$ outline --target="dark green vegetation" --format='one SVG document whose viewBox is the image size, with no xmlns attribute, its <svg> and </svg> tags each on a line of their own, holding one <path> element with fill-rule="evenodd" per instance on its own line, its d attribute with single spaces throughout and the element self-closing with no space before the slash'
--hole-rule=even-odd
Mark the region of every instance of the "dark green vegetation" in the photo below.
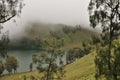
<svg viewBox="0 0 120 80">
<path fill-rule="evenodd" d="M 119 62 L 120 58 L 118 56 L 120 55 L 120 51 L 119 46 L 115 47 L 113 46 L 115 45 L 112 45 L 113 40 L 117 39 L 119 37 L 120 33 L 120 1 L 118 0 L 91 0 L 88 8 L 89 9 L 90 19 L 91 26 L 95 28 L 95 27 L 99 25 L 102 29 L 102 33 L 101 36 L 103 40 L 103 45 L 101 42 L 101 45 L 102 49 L 97 50 L 97 55 L 95 59 L 96 69 L 97 67 L 96 71 L 96 75 L 95 76 L 96 80 L 97 80 L 104 76 L 106 79 L 107 80 L 119 80 L 120 75 L 119 66 L 120 68 Z M 114 49 L 114 51 L 111 50 Z"/>
</svg>

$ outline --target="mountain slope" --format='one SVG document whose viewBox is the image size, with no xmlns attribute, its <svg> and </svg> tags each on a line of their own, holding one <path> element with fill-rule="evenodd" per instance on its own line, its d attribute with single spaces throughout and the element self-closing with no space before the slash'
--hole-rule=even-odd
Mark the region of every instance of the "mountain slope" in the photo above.
<svg viewBox="0 0 120 80">
<path fill-rule="evenodd" d="M 70 64 L 65 66 L 65 72 L 66 70 L 65 77 L 61 80 L 94 80 L 95 67 L 94 63 L 94 59 L 95 53 L 93 53 L 95 52 L 91 53 L 85 56 L 80 59 L 79 59 L 74 62 Z M 34 72 L 20 73 L 21 74 L 6 75 L 1 78 L 1 80 L 23 80 L 23 78 L 24 74 L 28 79 L 29 80 L 29 78 L 31 75 L 37 77 L 43 74 L 38 73 L 37 71 L 32 71 Z"/>
<path fill-rule="evenodd" d="M 42 41 L 46 38 L 51 37 L 49 36 L 53 36 L 57 37 L 56 36 L 64 39 L 65 43 L 65 49 L 68 49 L 76 47 L 80 47 L 82 46 L 82 42 L 85 42 L 87 45 L 88 41 L 89 43 L 91 39 L 91 36 L 96 35 L 98 36 L 98 33 L 95 32 L 87 29 L 82 28 L 81 26 L 73 27 L 68 25 L 58 24 L 48 24 L 36 23 L 32 23 L 28 25 L 25 30 L 24 33 L 19 34 L 22 36 L 15 37 L 12 39 L 11 39 L 10 43 L 10 47 L 8 48 L 15 49 L 29 49 L 27 50 L 32 49 L 40 49 L 42 45 Z"/>
</svg>

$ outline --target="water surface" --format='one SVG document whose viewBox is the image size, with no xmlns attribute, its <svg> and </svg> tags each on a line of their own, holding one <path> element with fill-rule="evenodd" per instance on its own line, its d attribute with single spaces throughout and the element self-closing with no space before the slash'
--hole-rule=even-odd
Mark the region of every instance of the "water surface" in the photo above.
<svg viewBox="0 0 120 80">
<path fill-rule="evenodd" d="M 32 61 L 32 56 L 33 54 L 40 55 L 42 52 L 43 54 L 43 51 L 37 50 L 14 50 L 12 51 L 8 51 L 8 53 L 6 54 L 13 56 L 15 56 L 17 58 L 19 65 L 19 66 L 17 70 L 18 73 L 23 72 L 25 72 L 30 71 L 29 66 Z M 66 63 L 66 61 L 65 63 L 66 59 L 64 55 L 63 60 L 65 65 Z M 36 65 L 33 65 L 33 70 L 37 69 L 36 68 Z M 8 73 L 6 71 L 3 73 Z"/>
</svg>

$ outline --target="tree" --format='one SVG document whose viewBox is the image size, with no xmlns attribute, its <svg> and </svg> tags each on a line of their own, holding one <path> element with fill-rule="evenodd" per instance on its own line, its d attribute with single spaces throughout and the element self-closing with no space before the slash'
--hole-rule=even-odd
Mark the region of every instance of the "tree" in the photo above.
<svg viewBox="0 0 120 80">
<path fill-rule="evenodd" d="M 18 17 L 21 12 L 22 7 L 23 9 L 23 5 L 22 0 L 0 0 L 0 35 L 1 33 L 1 29 L 3 29 L 2 23 L 3 24 L 7 22 L 17 15 L 18 15 Z M 1 35 L 0 36 L 2 36 L 2 38 L 0 38 L 0 56 L 1 58 L 6 57 L 7 51 L 9 40 L 8 36 L 8 32 L 6 33 L 5 33 Z M 0 64 L 1 64 L 1 68 L 2 69 L 5 70 L 2 68 L 2 61 Z M 1 69 L 1 71 L 1 74 L 3 72 Z"/>
<path fill-rule="evenodd" d="M 102 45 L 102 46 L 105 45 L 105 44 L 103 44 L 103 41 L 104 40 L 104 42 L 105 43 L 106 39 L 104 39 L 102 41 L 101 37 L 99 36 L 100 37 L 94 35 L 90 36 L 92 37 L 90 44 L 91 44 L 91 49 L 95 50 L 93 49 L 99 49 L 100 46 Z"/>
<path fill-rule="evenodd" d="M 0 0 L 0 32 L 2 28 L 3 30 L 3 28 L 2 24 L 7 22 L 17 15 L 20 15 L 21 12 L 21 8 L 22 9 L 24 5 L 23 6 L 22 0 Z M 6 49 L 8 45 L 8 33 L 6 34 L 5 32 L 2 36 L 2 39 L 0 41 L 0 47 L 1 45 L 0 49 L 1 53 L 0 51 L 0 55 L 2 55 L 2 57 L 6 55 L 7 51 L 6 53 Z"/>
<path fill-rule="evenodd" d="M 91 47 L 89 43 L 87 44 L 84 42 L 82 42 L 83 50 L 84 56 L 86 53 L 86 55 L 90 53 L 91 49 Z"/>
<path fill-rule="evenodd" d="M 120 33 L 120 4 L 119 6 L 120 2 L 119 0 L 90 0 L 89 7 L 88 7 L 90 18 L 90 22 L 92 27 L 95 28 L 97 26 L 101 26 L 102 30 L 102 37 L 103 37 L 107 36 L 108 40 L 107 38 L 108 41 L 106 42 L 107 41 L 103 42 L 107 45 L 108 45 L 108 49 L 106 51 L 108 50 L 108 54 L 105 59 L 107 58 L 108 59 L 106 63 L 107 65 L 108 70 L 107 73 L 105 69 L 101 69 L 104 73 L 96 72 L 100 74 L 96 76 L 100 77 L 98 76 L 103 75 L 109 80 L 108 77 L 112 78 L 110 79 L 118 80 L 117 77 L 117 75 L 113 73 L 112 68 L 114 68 L 110 65 L 112 65 L 111 59 L 112 61 L 112 51 L 111 53 L 112 47 L 112 41 L 118 37 Z M 103 63 L 100 63 L 102 62 L 98 63 L 97 62 L 96 66 Z M 100 70 L 98 66 L 97 68 Z M 99 57 L 102 58 L 102 57 L 103 56 Z M 104 66 L 106 65 L 101 65 Z"/>
<path fill-rule="evenodd" d="M 50 36 L 55 37 L 58 39 L 60 39 L 62 37 L 62 33 L 59 31 L 50 31 L 49 34 L 50 32 Z"/>
<path fill-rule="evenodd" d="M 32 71 L 33 65 L 33 63 L 29 63 L 31 64 L 29 65 L 30 71 Z"/>
<path fill-rule="evenodd" d="M 90 36 L 92 37 L 92 44 L 95 45 L 96 45 L 96 44 L 101 42 L 99 37 L 98 37 L 94 35 Z"/>
<path fill-rule="evenodd" d="M 37 62 L 37 55 L 35 54 L 33 55 L 32 56 L 32 62 L 36 64 Z"/>
<path fill-rule="evenodd" d="M 79 49 L 81 48 L 74 47 L 76 48 L 69 49 L 67 52 L 66 56 L 66 60 L 67 64 L 71 63 L 78 59 L 79 58 L 83 57 L 85 55 L 83 51 L 84 50 Z"/>
<path fill-rule="evenodd" d="M 0 61 L 0 74 L 2 74 L 4 70 L 4 66 L 2 61 Z"/>
<path fill-rule="evenodd" d="M 0 3 L 0 23 L 4 23 L 10 20 L 17 15 L 19 15 L 21 12 L 22 7 L 23 9 L 23 5 L 22 0 L 1 0 Z"/>
<path fill-rule="evenodd" d="M 44 77 L 43 75 L 42 80 L 54 80 L 54 79 L 58 80 L 56 79 L 60 80 L 63 76 L 64 75 L 63 64 L 62 58 L 64 54 L 64 51 L 62 47 L 63 45 L 63 41 L 62 39 L 58 39 L 55 37 L 51 37 L 49 38 L 44 40 L 44 44 L 43 47 L 46 53 L 44 53 L 40 55 L 36 56 L 38 57 L 34 56 L 33 55 L 34 59 L 33 59 L 35 63 L 37 58 L 38 67 L 36 68 L 40 70 L 38 71 L 42 71 L 44 73 Z M 59 62 L 56 62 L 57 61 Z"/>
<path fill-rule="evenodd" d="M 1 39 L 0 42 L 0 57 L 3 58 L 6 56 L 7 52 L 8 48 L 7 50 L 9 41 L 8 34 L 3 34 Z"/>
<path fill-rule="evenodd" d="M 11 73 L 12 73 L 12 71 L 13 69 L 15 74 L 17 71 L 18 66 L 18 62 L 16 58 L 13 56 L 7 56 L 5 65 L 8 72 Z"/>
</svg>

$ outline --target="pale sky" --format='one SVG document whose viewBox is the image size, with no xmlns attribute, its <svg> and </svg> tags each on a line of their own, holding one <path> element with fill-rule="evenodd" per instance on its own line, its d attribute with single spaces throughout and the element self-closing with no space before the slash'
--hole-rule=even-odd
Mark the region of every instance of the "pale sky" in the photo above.
<svg viewBox="0 0 120 80">
<path fill-rule="evenodd" d="M 21 32 L 24 28 L 24 25 L 28 23 L 29 22 L 34 21 L 48 23 L 60 24 L 75 25 L 79 25 L 77 24 L 83 25 L 87 27 L 89 27 L 89 15 L 87 9 L 89 2 L 89 0 L 24 0 L 24 3 L 27 5 L 23 8 L 22 12 L 21 17 L 16 20 L 18 22 L 14 23 L 13 22 L 12 20 L 5 24 L 5 29 L 9 30 L 11 35 Z"/>
</svg>

